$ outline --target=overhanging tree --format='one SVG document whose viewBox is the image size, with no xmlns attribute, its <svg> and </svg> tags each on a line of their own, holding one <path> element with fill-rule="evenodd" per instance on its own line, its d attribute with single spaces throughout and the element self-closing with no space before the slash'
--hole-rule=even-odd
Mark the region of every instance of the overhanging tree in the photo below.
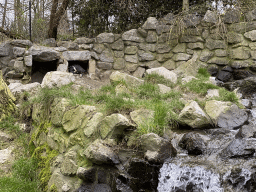
<svg viewBox="0 0 256 192">
<path fill-rule="evenodd" d="M 53 0 L 52 5 L 52 7 L 50 17 L 49 27 L 48 34 L 48 38 L 53 38 L 57 39 L 57 35 L 58 27 L 60 23 L 60 21 L 66 10 L 70 1 L 71 0 L 63 0 L 61 4 L 60 1 L 61 0 Z"/>
</svg>

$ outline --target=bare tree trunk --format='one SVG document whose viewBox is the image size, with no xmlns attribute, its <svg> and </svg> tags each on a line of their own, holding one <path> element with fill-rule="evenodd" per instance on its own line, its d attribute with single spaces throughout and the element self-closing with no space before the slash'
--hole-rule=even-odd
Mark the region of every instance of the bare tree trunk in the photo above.
<svg viewBox="0 0 256 192">
<path fill-rule="evenodd" d="M 70 0 L 63 0 L 62 5 L 57 10 L 58 6 L 58 0 L 53 0 L 51 12 L 50 19 L 48 34 L 48 38 L 57 38 L 57 31 L 60 21 L 66 10 Z"/>
<path fill-rule="evenodd" d="M 4 28 L 6 16 L 7 6 L 7 0 L 5 0 L 4 10 L 3 14 L 2 25 L 3 30 Z"/>
<path fill-rule="evenodd" d="M 189 8 L 189 0 L 183 0 L 183 7 L 182 8 L 184 12 L 188 12 Z"/>
</svg>

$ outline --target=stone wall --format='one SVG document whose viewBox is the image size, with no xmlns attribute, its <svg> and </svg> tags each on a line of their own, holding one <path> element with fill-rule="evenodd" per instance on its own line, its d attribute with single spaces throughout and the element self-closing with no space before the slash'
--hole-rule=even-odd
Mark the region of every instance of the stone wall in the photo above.
<svg viewBox="0 0 256 192">
<path fill-rule="evenodd" d="M 231 10 L 220 16 L 209 10 L 204 16 L 192 14 L 179 18 L 170 13 L 163 18 L 158 20 L 153 17 L 148 18 L 141 28 L 137 29 L 133 29 L 122 34 L 104 33 L 100 34 L 95 38 L 78 38 L 74 41 L 62 41 L 57 43 L 53 40 L 49 39 L 42 43 L 46 46 L 37 46 L 26 40 L 17 40 L 6 42 L 0 45 L 0 67 L 7 78 L 18 78 L 28 81 L 31 74 L 31 67 L 35 61 L 45 62 L 57 60 L 57 70 L 64 71 L 68 71 L 68 61 L 80 61 L 89 60 L 89 73 L 96 78 L 103 78 L 109 76 L 113 70 L 117 70 L 129 73 L 141 78 L 144 73 L 145 69 L 163 66 L 168 69 L 181 73 L 190 65 L 194 65 L 187 71 L 192 73 L 196 69 L 200 67 L 207 67 L 212 76 L 217 76 L 218 80 L 227 81 L 241 79 L 255 74 L 256 70 L 256 15 L 254 10 L 243 15 L 237 10 Z"/>
</svg>

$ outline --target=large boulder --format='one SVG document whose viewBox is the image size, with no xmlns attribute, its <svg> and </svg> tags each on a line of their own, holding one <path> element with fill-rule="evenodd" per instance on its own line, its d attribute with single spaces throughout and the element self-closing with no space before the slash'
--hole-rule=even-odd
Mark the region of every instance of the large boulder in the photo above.
<svg viewBox="0 0 256 192">
<path fill-rule="evenodd" d="M 87 124 L 89 120 L 95 112 L 96 110 L 97 109 L 93 106 L 83 105 L 79 105 L 79 106 L 73 109 L 71 109 L 65 112 L 65 113 L 63 116 L 62 123 L 63 127 L 66 132 L 71 132 L 80 128 L 84 128 Z"/>
<path fill-rule="evenodd" d="M 51 71 L 53 72 L 48 72 L 44 77 L 41 86 L 43 87 L 41 88 L 47 87 L 51 88 L 56 87 L 61 87 L 61 86 L 69 84 L 75 81 L 75 78 L 73 74 L 72 73 L 57 71 Z"/>
<path fill-rule="evenodd" d="M 192 102 L 187 103 L 179 115 L 179 120 L 182 125 L 187 126 L 185 125 L 189 126 L 194 129 L 211 128 L 212 126 L 212 122 L 208 115 L 202 110 L 196 101 L 192 101 Z"/>
<path fill-rule="evenodd" d="M 87 147 L 83 154 L 90 160 L 94 163 L 97 164 L 110 164 L 115 165 L 120 163 L 119 159 L 117 155 L 112 149 L 113 148 L 109 147 L 109 143 L 106 142 L 102 140 L 98 140 L 97 138 L 92 144 Z"/>
<path fill-rule="evenodd" d="M 255 152 L 255 144 L 256 144 L 255 140 L 248 140 L 244 138 L 245 139 L 235 139 L 229 143 L 229 145 L 221 151 L 220 156 L 224 158 L 243 158 L 252 157 Z"/>
<path fill-rule="evenodd" d="M 200 155 L 204 153 L 205 150 L 207 145 L 206 144 L 206 140 L 198 133 L 191 132 L 189 133 L 184 134 L 179 143 L 179 146 L 182 148 L 187 150 L 188 152 L 188 154 L 196 155 Z"/>
<path fill-rule="evenodd" d="M 37 92 L 40 87 L 41 87 L 40 83 L 36 82 L 27 84 L 17 83 L 13 83 L 9 84 L 9 88 L 13 94 L 13 95 L 17 97 L 23 93 L 26 92 L 30 93 L 31 95 Z"/>
<path fill-rule="evenodd" d="M 177 152 L 176 151 L 176 150 L 172 145 L 170 140 L 166 139 L 163 138 L 154 133 L 150 133 L 141 136 L 141 145 L 142 149 L 145 153 L 145 156 L 148 161 L 156 163 L 163 163 L 165 159 L 166 159 L 172 156 L 175 156 Z"/>
<path fill-rule="evenodd" d="M 236 138 L 253 138 L 255 137 L 256 129 L 255 125 L 254 124 L 251 124 L 247 125 L 243 125 L 239 130 L 235 137 Z"/>
<path fill-rule="evenodd" d="M 138 126 L 142 125 L 146 125 L 148 123 L 153 120 L 154 116 L 154 112 L 153 110 L 145 109 L 137 109 L 139 110 L 132 111 L 130 114 L 131 118 Z"/>
<path fill-rule="evenodd" d="M 245 110 L 239 109 L 237 105 L 233 104 L 230 102 L 224 102 L 213 100 L 206 102 L 205 109 L 206 112 L 210 117 L 216 126 L 223 128 L 233 129 L 241 126 L 248 120 L 248 115 Z"/>
<path fill-rule="evenodd" d="M 118 71 L 113 72 L 110 76 L 110 80 L 112 83 L 117 82 L 123 81 L 129 86 L 137 87 L 138 86 L 143 84 L 144 82 L 145 81 L 132 76 L 125 73 L 121 73 Z"/>
<path fill-rule="evenodd" d="M 154 68 L 146 70 L 146 73 L 149 74 L 157 74 L 164 77 L 165 79 L 169 80 L 174 83 L 178 82 L 177 81 L 177 77 L 176 73 L 173 72 L 166 69 L 167 68 L 161 67 L 157 67 L 159 68 Z"/>
<path fill-rule="evenodd" d="M 1 96 L 0 103 L 0 121 L 4 118 L 16 112 L 16 107 L 14 103 L 15 101 L 15 99 L 10 90 L 4 81 L 2 77 L 2 72 L 0 69 L 0 98 Z"/>
<path fill-rule="evenodd" d="M 111 115 L 106 117 L 100 122 L 99 127 L 100 134 L 102 139 L 109 138 L 118 140 L 124 136 L 125 129 L 126 130 L 132 128 L 133 126 L 126 117 L 120 114 L 113 114 Z"/>
</svg>

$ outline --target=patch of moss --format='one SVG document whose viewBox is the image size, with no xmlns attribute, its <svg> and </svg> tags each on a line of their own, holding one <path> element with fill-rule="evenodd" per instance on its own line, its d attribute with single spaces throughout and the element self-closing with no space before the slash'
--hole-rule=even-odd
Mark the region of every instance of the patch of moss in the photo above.
<svg viewBox="0 0 256 192">
<path fill-rule="evenodd" d="M 55 184 L 54 184 L 52 185 L 51 186 L 49 190 L 51 191 L 49 192 L 57 192 L 57 188 Z"/>
<path fill-rule="evenodd" d="M 33 154 L 32 157 L 36 159 L 38 163 L 38 167 L 40 168 L 39 179 L 40 177 L 40 186 L 44 192 L 48 191 L 48 183 L 50 179 L 51 175 L 51 173 L 50 166 L 52 161 L 58 154 L 58 152 L 54 150 L 51 150 L 49 146 L 46 144 L 40 146 L 35 149 Z"/>
</svg>

